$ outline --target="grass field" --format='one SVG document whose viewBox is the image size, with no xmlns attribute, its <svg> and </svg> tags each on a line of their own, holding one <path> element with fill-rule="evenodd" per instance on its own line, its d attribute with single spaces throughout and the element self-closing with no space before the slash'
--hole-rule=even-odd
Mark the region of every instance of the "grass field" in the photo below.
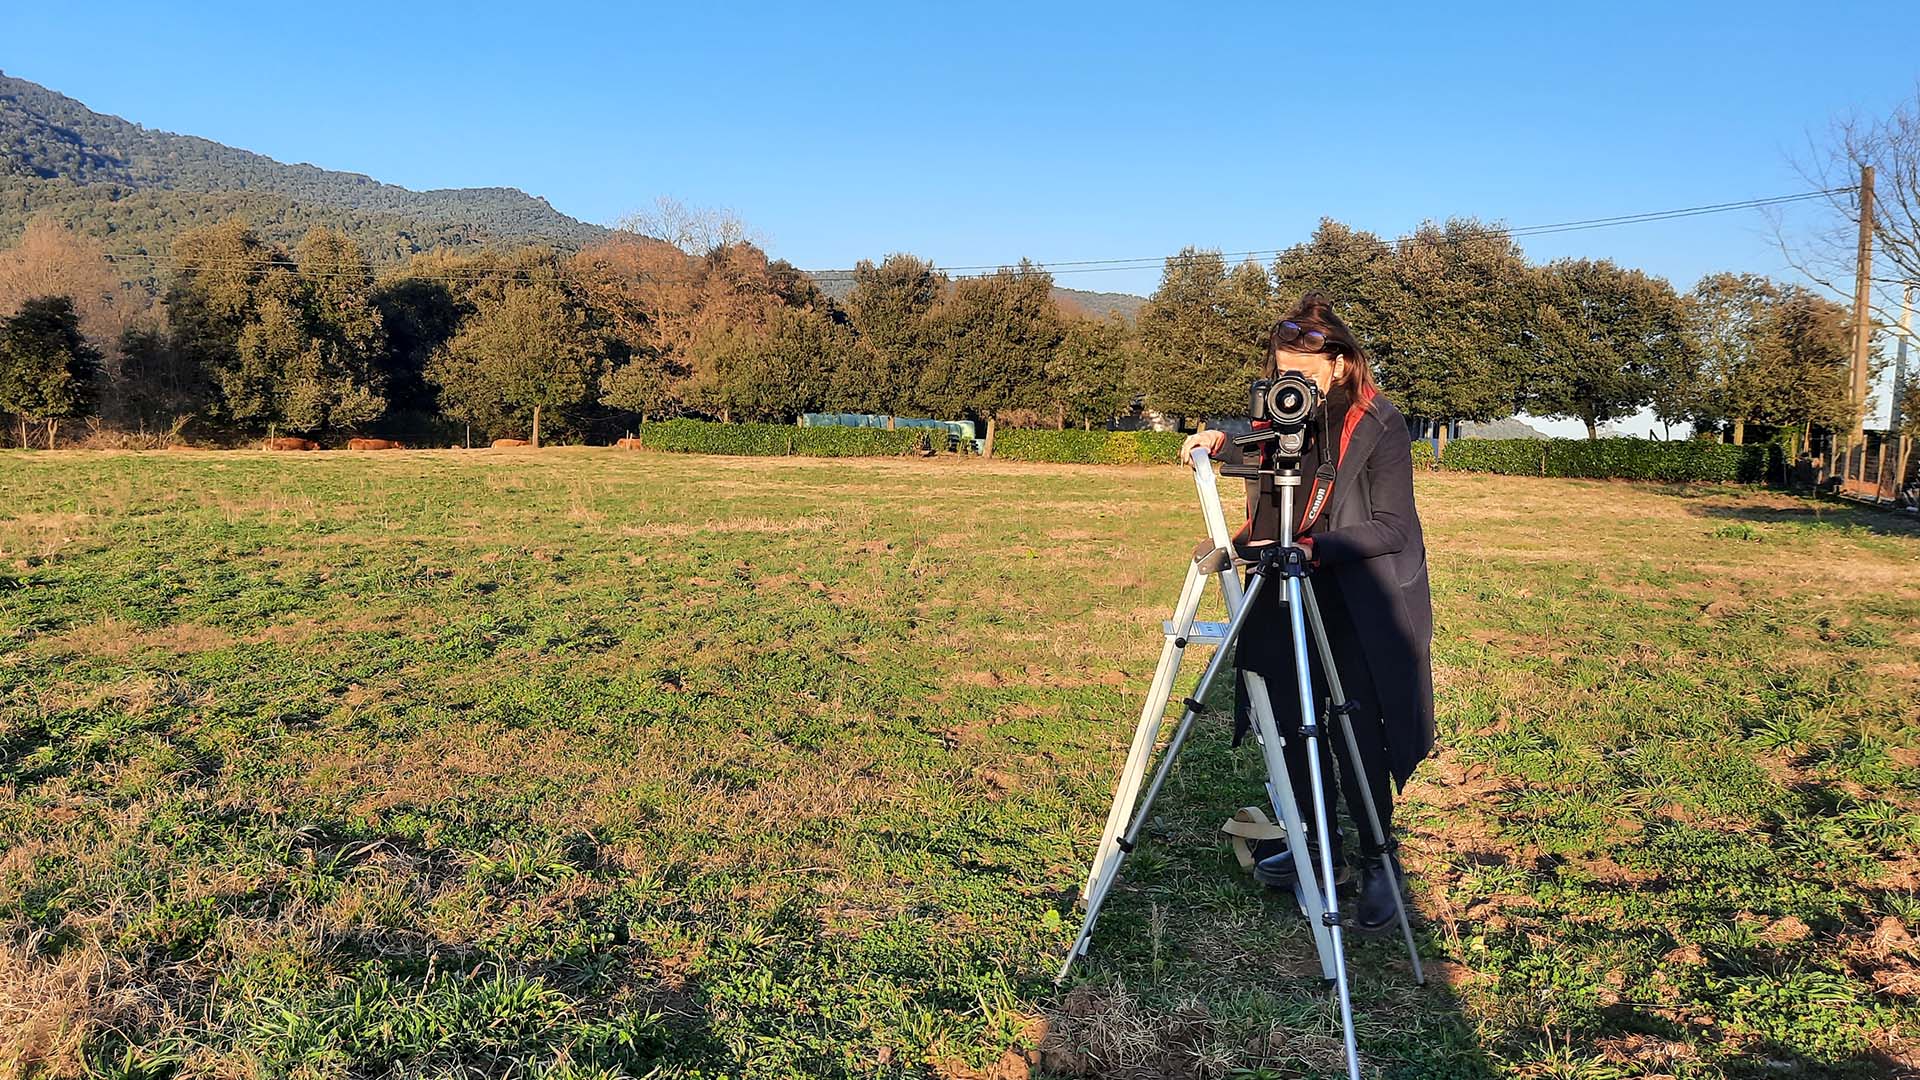
<svg viewBox="0 0 1920 1080">
<path fill-rule="evenodd" d="M 0 1075 L 121 1077 L 624 1076 L 1290 1076 L 1338 1069 L 1338 1031 L 1297 918 L 1238 872 L 1216 826 L 1260 791 L 1252 750 L 1229 751 L 1224 719 L 1206 725 L 1185 758 L 1072 986 L 1049 981 L 1078 924 L 1069 899 L 1083 877 L 1197 521 L 1181 470 L 942 462 L 755 460 L 553 449 L 529 453 L 0 455 Z M 1368 1068 L 1391 1077 L 1870 1077 L 1920 1065 L 1920 534 L 1894 517 L 1764 493 L 1437 474 L 1419 480 L 1434 569 L 1441 750 L 1406 792 L 1407 854 L 1433 986 L 1411 988 L 1392 939 L 1354 948 L 1355 996 Z"/>
</svg>

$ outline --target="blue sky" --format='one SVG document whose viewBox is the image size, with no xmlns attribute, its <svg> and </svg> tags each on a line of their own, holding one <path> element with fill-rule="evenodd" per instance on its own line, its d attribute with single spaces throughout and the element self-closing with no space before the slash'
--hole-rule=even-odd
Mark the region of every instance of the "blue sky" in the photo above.
<svg viewBox="0 0 1920 1080">
<path fill-rule="evenodd" d="M 1884 52 L 1851 62 L 1852 34 L 1914 37 L 1920 18 L 1904 3 L 1807 5 L 1677 3 L 1594 5 L 1304 5 L 1188 6 L 934 5 L 643 6 L 578 4 L 87 5 L 84 24 L 55 4 L 0 8 L 0 68 L 144 124 L 414 187 L 515 185 L 582 219 L 609 223 L 663 195 L 738 211 L 781 257 L 818 269 L 907 249 L 949 266 L 1161 255 L 1192 244 L 1242 251 L 1297 242 L 1325 215 L 1392 236 L 1428 219 L 1466 214 L 1522 226 L 1805 191 L 1793 162 L 1839 113 L 1881 114 L 1917 90 L 1920 60 Z M 1767 219 L 1750 211 L 1536 238 L 1525 245 L 1531 257 L 1606 256 L 1688 285 L 1719 268 L 1788 274 Z M 1148 293 L 1154 271 L 1059 274 L 1069 287 Z"/>
</svg>

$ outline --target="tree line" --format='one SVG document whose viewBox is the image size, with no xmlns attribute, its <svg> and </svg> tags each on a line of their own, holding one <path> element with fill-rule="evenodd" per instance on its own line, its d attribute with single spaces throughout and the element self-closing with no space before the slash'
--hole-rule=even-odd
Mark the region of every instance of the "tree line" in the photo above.
<svg viewBox="0 0 1920 1080">
<path fill-rule="evenodd" d="M 1849 320 L 1847 310 L 1805 288 L 1752 275 L 1711 274 L 1683 295 L 1664 280 L 1608 260 L 1564 259 L 1534 265 L 1508 233 L 1467 219 L 1428 225 L 1395 242 L 1325 219 L 1307 241 L 1281 252 L 1270 267 L 1248 262 L 1229 269 L 1218 255 L 1193 250 L 1169 261 L 1160 287 L 1140 317 L 1140 333 L 1149 355 L 1186 355 L 1199 364 L 1153 366 L 1149 394 L 1172 413 L 1213 414 L 1236 410 L 1237 383 L 1274 313 L 1308 290 L 1325 291 L 1371 352 L 1379 382 L 1408 415 L 1432 421 L 1485 421 L 1518 414 L 1582 420 L 1591 439 L 1602 425 L 1651 407 L 1659 419 L 1743 441 L 1748 426 L 1831 429 L 1845 424 Z"/>
<path fill-rule="evenodd" d="M 1246 382 L 1257 372 L 1267 327 L 1305 290 L 1325 290 L 1373 353 L 1379 381 L 1409 415 L 1433 421 L 1497 419 L 1517 412 L 1583 419 L 1589 431 L 1643 409 L 1742 441 L 1756 428 L 1842 427 L 1846 420 L 1847 311 L 1805 289 L 1751 275 L 1713 274 L 1682 295 L 1663 280 L 1601 259 L 1532 264 L 1507 233 L 1462 219 L 1393 242 L 1330 220 L 1268 265 L 1190 248 L 1166 260 L 1160 284 L 1134 321 L 1081 318 L 1054 303 L 1051 275 L 1027 261 L 985 275 L 951 276 L 911 253 L 858 264 L 842 297 L 731 230 L 676 233 L 677 245 L 626 230 L 572 254 L 541 247 L 431 251 L 381 273 L 346 234 L 318 227 L 287 249 L 236 218 L 180 233 L 166 257 L 129 265 L 53 221 L 36 221 L 0 261 L 0 404 L 21 440 L 51 445 L 60 427 L 87 418 L 119 430 L 175 431 L 196 424 L 211 439 L 283 434 L 330 440 L 357 433 L 439 442 L 472 436 L 605 440 L 642 421 L 679 416 L 785 422 L 811 410 L 964 417 L 995 425 L 1105 427 L 1112 419 L 1151 409 L 1186 426 L 1245 413 Z"/>
</svg>

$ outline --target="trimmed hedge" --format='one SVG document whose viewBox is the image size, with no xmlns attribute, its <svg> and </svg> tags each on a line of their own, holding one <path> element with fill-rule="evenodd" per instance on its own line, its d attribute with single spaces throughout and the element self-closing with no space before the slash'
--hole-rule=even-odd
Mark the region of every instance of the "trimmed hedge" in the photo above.
<svg viewBox="0 0 1920 1080">
<path fill-rule="evenodd" d="M 931 434 L 937 448 L 945 434 L 915 429 L 893 430 L 844 427 L 803 427 L 771 424 L 710 422 L 684 419 L 642 424 L 638 435 L 644 448 L 666 451 L 734 455 L 779 456 L 791 455 L 833 457 L 868 456 L 901 456 L 917 452 L 923 436 Z"/>
<path fill-rule="evenodd" d="M 1667 442 L 1628 438 L 1612 438 L 1593 441 L 1573 439 L 1461 439 L 1450 442 L 1437 463 L 1426 440 L 1413 440 L 1411 450 L 1415 468 L 1492 472 L 1497 474 L 1671 482 L 1763 482 L 1780 469 L 1780 447 L 1769 445 L 1732 446 L 1702 441 Z M 735 424 L 679 419 L 642 425 L 639 434 L 643 447 L 667 451 L 734 455 L 847 457 L 862 456 L 903 456 L 918 453 L 923 436 L 944 450 L 940 432 L 927 430 L 829 426 L 808 427 L 744 423 Z M 1050 463 L 1117 464 L 1174 464 L 1185 435 L 1175 432 L 1127 432 L 1009 429 L 996 432 L 994 456 L 1008 460 Z"/>
<path fill-rule="evenodd" d="M 1448 443 L 1441 456 L 1442 465 L 1451 470 L 1491 472 L 1508 475 L 1546 475 L 1545 459 L 1549 440 L 1512 439 L 1508 440 L 1478 439 L 1457 439 Z"/>
<path fill-rule="evenodd" d="M 993 451 L 995 457 L 1010 460 L 1057 463 L 1122 464 L 1169 464 L 1177 462 L 1179 449 L 1186 436 L 1176 432 L 1131 431 L 1127 432 L 1055 430 L 1005 429 L 996 432 Z"/>
<path fill-rule="evenodd" d="M 786 429 L 792 442 L 792 453 L 798 455 L 832 457 L 865 456 L 901 456 L 917 453 L 924 439 L 936 451 L 946 450 L 948 435 L 945 431 L 920 428 L 897 429 L 837 427 L 791 427 Z"/>
<path fill-rule="evenodd" d="M 1734 446 L 1702 441 L 1663 441 L 1628 438 L 1584 439 L 1526 439 L 1498 440 L 1469 438 L 1450 442 L 1441 459 L 1447 469 L 1516 475 L 1674 482 L 1763 482 L 1768 475 L 1776 449 L 1765 445 Z"/>
</svg>

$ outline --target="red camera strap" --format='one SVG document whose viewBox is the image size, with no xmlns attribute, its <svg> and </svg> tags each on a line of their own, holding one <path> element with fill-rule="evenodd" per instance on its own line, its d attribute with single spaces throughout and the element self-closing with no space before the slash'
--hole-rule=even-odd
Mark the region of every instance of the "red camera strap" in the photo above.
<svg viewBox="0 0 1920 1080">
<path fill-rule="evenodd" d="M 1335 467 L 1324 463 L 1316 472 L 1300 521 L 1294 533 L 1296 537 L 1303 535 L 1320 517 L 1331 494 L 1335 476 Z M 1341 449 L 1344 453 L 1344 444 Z"/>
<path fill-rule="evenodd" d="M 1336 456 L 1333 463 L 1323 462 L 1316 474 L 1298 525 L 1294 532 L 1295 537 L 1302 536 L 1320 517 L 1330 500 L 1338 463 L 1343 460 L 1361 416 L 1370 409 L 1372 395 L 1368 395 L 1348 409 L 1344 419 Z"/>
</svg>

